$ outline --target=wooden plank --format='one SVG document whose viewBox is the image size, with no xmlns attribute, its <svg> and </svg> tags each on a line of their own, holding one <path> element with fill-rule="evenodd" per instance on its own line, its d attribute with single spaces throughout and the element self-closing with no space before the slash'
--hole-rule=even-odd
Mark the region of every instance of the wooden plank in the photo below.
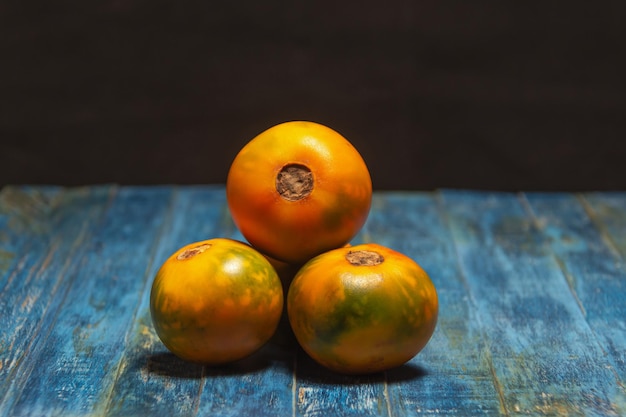
<svg viewBox="0 0 626 417">
<path fill-rule="evenodd" d="M 147 415 L 178 416 L 195 415 L 198 409 L 199 393 L 203 386 L 206 373 L 202 366 L 185 362 L 176 357 L 166 349 L 157 336 L 152 323 L 149 308 L 150 291 L 153 278 L 164 261 L 177 249 L 189 243 L 220 236 L 220 226 L 225 215 L 225 195 L 222 188 L 196 187 L 178 187 L 172 210 L 174 216 L 171 230 L 163 234 L 148 272 L 148 282 L 141 298 L 137 318 L 131 327 L 130 336 L 119 366 L 120 372 L 113 387 L 106 414 L 112 416 Z"/>
<path fill-rule="evenodd" d="M 257 352 L 246 358 L 223 366 L 206 368 L 206 375 L 199 402 L 198 415 L 223 416 L 291 416 L 293 401 L 293 354 L 285 347 L 269 343 Z"/>
<path fill-rule="evenodd" d="M 607 355 L 617 385 L 622 387 L 622 392 L 615 398 L 611 398 L 611 407 L 626 412 L 626 403 L 624 395 L 626 388 L 626 290 L 626 267 L 620 255 L 615 253 L 614 242 L 621 238 L 620 229 L 604 218 L 605 214 L 597 215 L 595 208 L 591 211 L 574 196 L 570 194 L 530 194 L 526 196 L 536 221 L 548 236 L 550 245 L 567 278 L 573 295 L 578 301 L 590 328 L 598 340 L 601 348 Z M 598 207 L 597 212 L 612 213 L 611 219 L 618 219 L 618 207 L 611 211 L 606 210 L 615 199 L 604 202 L 600 196 L 592 196 L 592 207 Z M 622 218 L 626 220 L 626 205 L 622 205 Z M 626 221 L 622 230 L 626 234 Z"/>
<path fill-rule="evenodd" d="M 342 416 L 389 416 L 389 405 L 385 382 L 385 375 L 381 373 L 370 375 L 355 376 L 338 374 L 324 368 L 313 361 L 301 348 L 297 347 L 296 352 L 295 378 L 293 390 L 294 399 L 294 416 L 312 417 L 317 416 L 323 417 Z M 353 245 L 369 240 L 365 226 L 353 240 Z"/>
<path fill-rule="evenodd" d="M 145 411 L 175 411 L 178 415 L 193 411 L 198 402 L 192 398 L 198 392 L 199 378 L 203 370 L 199 367 L 183 363 L 167 353 L 164 347 L 157 342 L 149 321 L 146 293 L 144 292 L 143 309 L 131 333 L 131 343 L 119 367 L 120 375 L 112 391 L 109 413 L 114 415 L 141 414 Z M 183 191 L 173 210 L 177 215 L 172 235 L 165 238 L 160 248 L 161 257 L 187 242 L 189 238 L 197 240 L 212 236 L 204 234 L 207 228 L 214 226 L 210 210 L 224 211 L 223 196 L 217 201 L 198 201 L 198 193 L 192 190 L 188 193 Z M 222 391 L 229 389 L 239 394 L 231 397 L 239 405 L 241 391 L 246 385 L 256 397 L 262 398 L 263 392 L 272 394 L 268 397 L 271 404 L 277 405 L 276 394 L 282 395 L 283 390 L 275 391 L 259 389 L 258 381 L 265 380 L 261 387 L 268 387 L 267 382 L 276 382 L 276 366 L 261 372 L 256 367 L 250 368 L 250 359 L 236 364 L 235 368 L 239 370 L 236 376 L 229 381 L 224 380 L 223 370 L 207 370 L 207 381 Z M 291 389 L 284 391 L 287 399 L 281 403 L 287 406 L 291 413 L 292 394 Z M 206 408 L 216 408 L 214 395 L 217 391 L 207 390 L 207 397 L 212 400 Z M 252 362 L 258 362 L 259 358 L 267 359 L 267 352 L 276 351 L 275 347 L 252 357 Z M 156 345 L 161 350 L 145 362 L 147 351 Z M 259 407 L 267 411 L 267 401 L 257 404 L 246 400 L 247 407 Z M 179 377 L 190 377 L 194 375 L 196 388 L 187 389 L 195 383 L 188 383 Z M 291 384 L 292 378 L 291 366 L 287 366 L 287 371 L 283 373 Z M 233 233 L 231 222 L 224 230 L 225 234 Z M 233 410 L 235 413 L 238 408 L 230 406 L 225 411 Z M 161 248 L 173 242 L 167 250 Z M 256 371 L 256 378 L 250 377 Z M 218 195 L 224 195 L 221 189 Z M 152 265 L 153 271 L 158 265 Z M 159 403 L 155 407 L 154 399 Z M 185 399 L 192 401 L 180 402 Z"/>
<path fill-rule="evenodd" d="M 448 191 L 441 193 L 375 193 L 373 211 L 357 241 L 375 241 L 410 255 L 430 273 L 440 296 L 439 325 L 429 345 L 408 364 L 385 373 L 356 377 L 338 375 L 324 369 L 283 338 L 277 338 L 249 358 L 226 366 L 209 368 L 183 363 L 168 352 L 153 332 L 148 309 L 149 286 L 158 266 L 172 251 L 189 242 L 219 236 L 242 238 L 227 214 L 222 187 L 129 187 L 115 194 L 115 187 L 92 187 L 81 189 L 10 187 L 0 191 L 0 365 L 0 415 L 167 415 L 412 416 L 428 414 L 469 415 L 624 415 L 625 334 L 623 293 L 626 281 L 626 195 L 619 193 L 521 195 Z"/>
<path fill-rule="evenodd" d="M 202 394 L 199 409 L 199 415 L 239 416 L 244 415 L 266 416 L 285 415 L 317 416 L 385 415 L 387 408 L 380 376 L 354 377 L 337 375 L 320 367 L 311 360 L 301 349 L 297 348 L 293 339 L 287 335 L 289 329 L 279 328 L 279 334 L 267 345 L 256 354 L 231 366 L 220 368 L 207 369 L 207 378 Z M 245 240 L 239 231 L 231 224 L 231 238 Z M 359 234 L 353 241 L 360 241 L 363 234 Z M 289 325 L 283 321 L 282 326 Z"/>
<path fill-rule="evenodd" d="M 296 373 L 295 399 L 295 415 L 308 417 L 345 416 L 389 416 L 388 400 L 384 382 L 384 373 L 359 376 L 342 375 L 329 371 L 312 361 L 302 350 L 298 350 Z"/>
<path fill-rule="evenodd" d="M 107 211 L 101 226 L 94 237 L 86 244 L 84 256 L 72 259 L 71 273 L 66 277 L 73 282 L 62 298 L 63 304 L 49 326 L 48 333 L 40 335 L 23 362 L 29 365 L 22 367 L 10 385 L 8 414 L 14 416 L 85 415 L 105 404 L 110 394 L 111 385 L 119 370 L 117 367 L 127 333 L 137 310 L 139 300 L 147 280 L 148 261 L 153 259 L 156 243 L 169 225 L 171 191 L 166 188 L 151 188 L 139 192 L 133 187 L 122 188 Z"/>
<path fill-rule="evenodd" d="M 602 193 L 590 193 L 580 196 L 582 202 L 591 218 L 600 230 L 609 247 L 614 249 L 620 254 L 623 259 L 626 259 L 626 192 L 606 192 Z"/>
<path fill-rule="evenodd" d="M 50 235 L 49 231 L 58 219 L 52 213 L 55 199 L 62 193 L 58 187 L 48 187 L 40 189 L 12 186 L 8 186 L 0 190 L 0 291 L 5 288 L 9 280 L 21 273 L 28 259 L 39 255 L 45 248 L 47 239 Z"/>
<path fill-rule="evenodd" d="M 471 296 L 476 305 L 476 316 L 490 330 L 486 336 L 491 349 L 494 373 L 500 387 L 505 413 L 509 415 L 536 414 L 567 415 L 607 415 L 615 412 L 613 400 L 621 395 L 609 363 L 588 324 L 547 241 L 550 237 L 542 234 L 517 195 L 457 192 L 450 191 L 443 194 L 447 213 L 455 241 L 461 269 L 466 278 Z"/>
<path fill-rule="evenodd" d="M 209 415 L 291 415 L 292 405 L 292 354 L 280 346 L 268 344 L 260 351 L 243 360 L 221 367 L 203 367 L 181 361 L 168 352 L 158 339 L 150 322 L 149 307 L 149 285 L 144 292 L 137 320 L 132 327 L 130 341 L 120 365 L 120 374 L 113 388 L 107 415 Z M 161 261 L 153 263 L 150 277 L 154 275 L 161 262 L 173 251 L 184 244 L 213 237 L 228 237 L 241 239 L 226 210 L 224 189 L 186 188 L 179 188 L 173 210 L 176 214 L 172 231 L 165 236 L 156 257 Z"/>
<path fill-rule="evenodd" d="M 230 364 L 216 367 L 206 367 L 204 380 L 197 411 L 197 415 L 224 416 L 289 416 L 293 414 L 294 347 L 287 335 L 278 334 L 258 351 L 248 357 Z M 224 201 L 224 214 L 220 221 L 217 236 L 246 241 L 235 226 Z M 287 330 L 279 326 L 278 332 L 284 332 Z"/>
<path fill-rule="evenodd" d="M 412 258 L 426 270 L 437 289 L 440 306 L 437 328 L 427 347 L 403 367 L 387 372 L 386 379 L 390 400 L 391 416 L 411 416 L 436 414 L 447 415 L 496 415 L 500 413 L 500 403 L 498 393 L 494 385 L 490 350 L 484 339 L 484 334 L 488 331 L 475 316 L 473 303 L 468 295 L 466 283 L 458 265 L 453 241 L 435 195 L 431 193 L 398 193 L 378 193 L 374 198 L 372 212 L 365 227 L 367 239 L 399 251 Z"/>
<path fill-rule="evenodd" d="M 97 227 L 113 191 L 108 186 L 88 189 L 72 189 L 49 193 L 45 203 L 39 200 L 43 194 L 13 189 L 11 199 L 3 198 L 3 204 L 10 204 L 9 218 L 3 231 L 12 238 L 4 244 L 8 253 L 14 253 L 16 258 L 20 258 L 0 294 L 0 343 L 0 416 L 9 408 L 19 390 L 21 378 L 32 367 L 29 358 L 34 345 L 47 331 L 65 292 L 72 281 L 69 272 L 74 267 L 84 250 L 84 246 Z"/>
</svg>

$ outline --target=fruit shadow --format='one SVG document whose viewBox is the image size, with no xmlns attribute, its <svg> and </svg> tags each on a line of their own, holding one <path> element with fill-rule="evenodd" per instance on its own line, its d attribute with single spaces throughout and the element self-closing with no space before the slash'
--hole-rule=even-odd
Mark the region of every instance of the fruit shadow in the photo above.
<svg viewBox="0 0 626 417">
<path fill-rule="evenodd" d="M 203 376 L 203 366 L 199 364 L 184 361 L 168 351 L 164 351 L 162 352 L 153 353 L 144 357 L 145 362 L 145 366 L 141 369 L 151 375 L 180 379 L 201 379 Z"/>
<path fill-rule="evenodd" d="M 409 362 L 397 367 L 381 372 L 354 375 L 337 373 L 326 368 L 312 360 L 301 348 L 298 348 L 297 354 L 296 377 L 296 381 L 306 384 L 322 385 L 353 385 L 376 384 L 380 383 L 395 384 L 416 380 L 429 375 L 426 369 L 418 365 Z"/>
<path fill-rule="evenodd" d="M 163 351 L 146 355 L 143 370 L 152 375 L 180 379 L 201 379 L 205 377 L 232 376 L 250 374 L 262 371 L 269 368 L 281 366 L 293 369 L 294 354 L 281 346 L 269 343 L 249 356 L 236 361 L 221 365 L 204 365 L 183 360 L 168 351 Z"/>
<path fill-rule="evenodd" d="M 150 374 L 164 377 L 188 379 L 200 379 L 204 377 L 218 376 L 239 375 L 254 373 L 270 367 L 287 367 L 289 371 L 293 371 L 293 367 L 297 342 L 285 316 L 283 316 L 275 333 L 269 341 L 261 348 L 247 357 L 227 364 L 211 366 L 185 361 L 177 357 L 163 346 L 163 350 L 156 352 L 148 352 L 140 358 L 141 363 L 139 367 Z"/>
<path fill-rule="evenodd" d="M 369 374 L 351 375 L 337 373 L 326 368 L 313 361 L 301 348 L 293 346 L 288 347 L 269 343 L 258 351 L 245 358 L 224 365 L 210 366 L 184 361 L 168 351 L 164 351 L 147 355 L 143 369 L 152 375 L 178 379 L 197 379 L 228 376 L 241 376 L 261 372 L 270 368 L 280 367 L 291 373 L 295 372 L 295 378 L 298 384 L 327 385 L 358 385 L 382 383 L 396 384 L 419 379 L 428 375 L 427 369 L 412 363 L 407 363 L 387 371 Z"/>
<path fill-rule="evenodd" d="M 385 382 L 389 384 L 393 384 L 420 379 L 428 374 L 426 369 L 412 362 L 406 363 L 398 367 L 383 372 L 361 375 L 349 375 L 337 373 L 322 366 L 316 362 L 299 346 L 291 329 L 286 323 L 281 321 L 276 333 L 267 344 L 247 357 L 224 365 L 210 366 L 188 362 L 183 360 L 166 350 L 144 356 L 144 369 L 150 374 L 173 378 L 194 379 L 200 379 L 205 377 L 236 376 L 260 372 L 269 368 L 282 368 L 285 372 L 295 373 L 296 380 L 305 384 L 330 385 L 355 385 Z"/>
</svg>

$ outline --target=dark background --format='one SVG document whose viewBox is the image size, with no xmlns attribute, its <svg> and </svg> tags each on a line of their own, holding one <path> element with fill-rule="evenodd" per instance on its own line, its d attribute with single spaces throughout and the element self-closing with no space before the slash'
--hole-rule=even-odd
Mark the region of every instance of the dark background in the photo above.
<svg viewBox="0 0 626 417">
<path fill-rule="evenodd" d="M 272 125 L 292 119 L 314 120 L 338 130 L 357 147 L 368 164 L 376 189 L 473 188 L 511 190 L 589 190 L 626 189 L 625 69 L 623 62 L 626 38 L 624 2 L 548 2 L 398 1 L 205 1 L 120 0 L 112 1 L 54 2 L 0 1 L 0 185 L 22 183 L 77 185 L 88 184 L 223 183 L 233 157 L 248 140 Z"/>
</svg>

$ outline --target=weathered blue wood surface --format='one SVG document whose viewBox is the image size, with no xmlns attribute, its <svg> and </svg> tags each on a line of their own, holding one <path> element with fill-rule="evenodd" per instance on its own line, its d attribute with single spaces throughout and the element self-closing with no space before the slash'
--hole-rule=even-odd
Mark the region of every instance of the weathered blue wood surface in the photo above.
<svg viewBox="0 0 626 417">
<path fill-rule="evenodd" d="M 285 330 L 257 353 L 239 362 L 214 368 L 188 364 L 168 353 L 153 330 L 148 307 L 150 286 L 154 273 L 169 254 L 186 243 L 219 236 L 242 239 L 229 217 L 223 187 L 130 187 L 102 186 L 66 189 L 57 187 L 6 187 L 0 195 L 0 416 L 127 416 L 150 415 L 177 416 L 306 416 L 537 415 L 626 415 L 626 193 L 540 193 L 518 194 L 459 191 L 375 193 L 371 215 L 355 242 L 374 241 L 410 255 L 431 275 L 440 296 L 439 325 L 428 346 L 407 364 L 384 373 L 357 377 L 337 375 L 318 366 L 303 353 Z"/>
</svg>

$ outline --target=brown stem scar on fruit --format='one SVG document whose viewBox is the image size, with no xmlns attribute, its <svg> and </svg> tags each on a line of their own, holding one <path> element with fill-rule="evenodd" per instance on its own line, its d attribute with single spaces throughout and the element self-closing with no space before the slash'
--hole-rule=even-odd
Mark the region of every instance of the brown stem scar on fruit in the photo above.
<svg viewBox="0 0 626 417">
<path fill-rule="evenodd" d="M 378 265 L 384 262 L 384 257 L 378 253 L 373 251 L 362 250 L 360 251 L 349 251 L 345 257 L 347 261 L 351 264 L 355 266 L 373 266 Z"/>
<path fill-rule="evenodd" d="M 289 201 L 297 201 L 306 197 L 312 192 L 314 184 L 312 171 L 308 167 L 298 164 L 286 164 L 281 170 L 276 177 L 276 189 L 282 198 Z"/>
<path fill-rule="evenodd" d="M 205 251 L 211 247 L 211 244 L 204 244 L 188 249 L 187 249 L 179 254 L 177 257 L 178 260 L 186 260 L 191 258 Z"/>
</svg>

